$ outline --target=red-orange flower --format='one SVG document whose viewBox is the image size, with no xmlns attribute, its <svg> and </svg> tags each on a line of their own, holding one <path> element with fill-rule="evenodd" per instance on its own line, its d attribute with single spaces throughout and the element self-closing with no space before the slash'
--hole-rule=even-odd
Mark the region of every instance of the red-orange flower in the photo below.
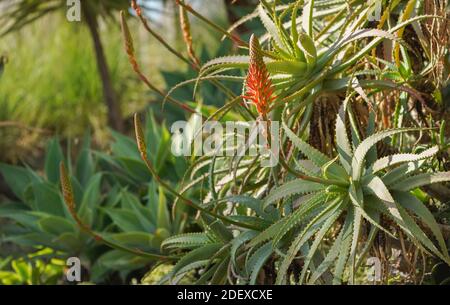
<svg viewBox="0 0 450 305">
<path fill-rule="evenodd" d="M 273 101 L 275 97 L 273 96 L 274 88 L 270 79 L 270 76 L 266 66 L 263 60 L 261 49 L 258 39 L 253 34 L 250 39 L 250 64 L 245 83 L 245 95 L 242 97 L 255 105 L 259 114 L 262 116 L 266 115 L 269 109 L 270 105 Z"/>
<path fill-rule="evenodd" d="M 140 7 L 136 2 L 136 0 L 132 0 L 131 5 L 132 7 L 135 11 L 138 17 L 139 15 L 139 18 L 142 14 L 142 12 Z"/>
</svg>

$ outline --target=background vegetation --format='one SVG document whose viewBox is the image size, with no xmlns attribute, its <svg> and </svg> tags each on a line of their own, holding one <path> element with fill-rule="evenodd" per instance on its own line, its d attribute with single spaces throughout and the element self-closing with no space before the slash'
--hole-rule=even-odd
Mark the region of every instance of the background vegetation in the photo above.
<svg viewBox="0 0 450 305">
<path fill-rule="evenodd" d="M 450 160 L 449 9 L 448 1 L 381 1 L 381 20 L 368 20 L 376 1 L 315 1 L 199 0 L 99 1 L 94 5 L 83 3 L 83 21 L 67 22 L 64 1 L 1 1 L 0 57 L 0 284 L 69 284 L 64 275 L 66 257 L 79 256 L 83 266 L 83 281 L 92 283 L 285 284 L 311 283 L 320 284 L 444 284 L 449 283 Z M 195 120 L 197 111 L 209 119 L 246 121 L 263 120 L 281 121 L 280 165 L 264 169 L 257 161 L 268 156 L 233 158 L 217 155 L 201 157 L 175 157 L 171 152 L 170 124 L 179 119 Z M 383 276 L 373 283 L 365 275 L 372 270 L 364 264 L 369 256 L 380 259 Z M 99 42 L 104 51 L 106 69 L 100 69 Z"/>
</svg>

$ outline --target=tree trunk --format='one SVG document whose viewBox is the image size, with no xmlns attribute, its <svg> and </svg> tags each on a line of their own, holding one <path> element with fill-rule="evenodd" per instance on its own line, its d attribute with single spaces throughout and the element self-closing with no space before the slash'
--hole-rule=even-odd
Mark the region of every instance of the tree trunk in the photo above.
<svg viewBox="0 0 450 305">
<path fill-rule="evenodd" d="M 108 66 L 98 29 L 98 23 L 95 15 L 89 8 L 85 1 L 83 1 L 82 10 L 84 16 L 92 38 L 99 75 L 101 79 L 103 91 L 103 97 L 107 107 L 108 125 L 114 129 L 122 132 L 124 127 L 120 109 L 114 89 L 111 80 Z"/>
</svg>

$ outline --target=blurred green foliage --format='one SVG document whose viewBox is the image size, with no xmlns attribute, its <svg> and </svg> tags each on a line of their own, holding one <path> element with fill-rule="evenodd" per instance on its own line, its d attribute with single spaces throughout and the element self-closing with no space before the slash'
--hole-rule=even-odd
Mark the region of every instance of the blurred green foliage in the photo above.
<svg viewBox="0 0 450 305">
<path fill-rule="evenodd" d="M 102 127 L 105 123 L 105 107 L 102 102 L 102 92 L 94 55 L 87 30 L 76 23 L 61 22 L 61 16 L 55 15 L 44 18 L 27 28 L 1 39 L 6 42 L 0 49 L 7 54 L 9 61 L 5 68 L 4 76 L 0 84 L 0 120 L 18 121 L 30 126 L 48 128 L 55 132 L 69 137 L 82 134 L 87 126 Z M 128 61 L 122 50 L 122 45 L 120 34 L 116 28 L 109 26 L 103 32 L 105 37 L 104 42 L 113 82 L 122 100 L 130 98 L 133 92 L 141 87 L 132 81 Z M 43 30 L 44 25 L 48 27 L 48 32 Z M 100 128 L 96 129 L 101 132 Z"/>
<path fill-rule="evenodd" d="M 2 78 L 0 82 L 0 149 L 0 160 L 15 163 L 20 160 L 24 160 L 36 166 L 41 165 L 37 161 L 42 152 L 42 145 L 49 136 L 56 134 L 66 138 L 81 137 L 88 127 L 92 131 L 94 144 L 104 147 L 109 142 L 110 134 L 107 128 L 106 109 L 102 97 L 102 90 L 90 36 L 87 28 L 76 22 L 68 22 L 61 12 L 48 15 L 21 29 L 2 37 L 0 44 L 0 49 Z M 125 120 L 133 114 L 151 104 L 158 119 L 165 118 L 175 120 L 185 116 L 180 110 L 168 105 L 163 114 L 159 102 L 161 98 L 148 91 L 133 72 L 124 49 L 119 26 L 111 19 L 100 21 L 100 32 L 114 86 Z M 195 76 L 176 57 L 170 54 L 139 26 L 137 20 L 130 20 L 130 26 L 135 35 L 137 53 L 142 54 L 140 64 L 142 69 L 157 87 L 166 90 L 181 80 Z M 192 20 L 196 49 L 204 54 L 204 60 L 210 57 L 206 54 L 225 54 L 230 45 L 219 49 L 218 39 L 220 35 L 203 26 L 196 20 Z M 169 13 L 152 20 L 151 25 L 181 52 L 186 52 L 177 20 Z M 220 24 L 226 24 L 225 9 L 219 0 L 218 9 L 208 13 Z M 183 95 L 183 99 L 187 101 L 192 100 L 192 90 Z M 212 99 L 218 102 L 222 99 L 217 96 Z M 163 12 L 169 12 L 170 5 Z M 164 53 L 164 58 L 157 55 Z"/>
<path fill-rule="evenodd" d="M 38 285 L 45 284 L 54 285 L 62 282 L 65 262 L 55 255 L 54 251 L 48 248 L 45 248 L 34 253 L 31 253 L 21 258 L 15 259 L 11 256 L 4 259 L 0 258 L 0 284 L 5 285 Z"/>
<path fill-rule="evenodd" d="M 181 205 L 175 209 L 173 215 L 168 214 L 171 208 L 165 192 L 154 183 L 147 172 L 132 139 L 118 133 L 113 133 L 114 140 L 111 144 L 111 154 L 95 151 L 90 148 L 91 140 L 89 135 L 85 136 L 79 152 L 76 158 L 64 154 L 57 138 L 51 139 L 47 144 L 44 174 L 37 172 L 26 166 L 24 167 L 0 164 L 0 171 L 16 198 L 12 198 L 0 205 L 0 218 L 12 220 L 10 224 L 3 226 L 0 232 L 4 236 L 3 241 L 12 243 L 33 249 L 38 246 L 48 247 L 61 253 L 62 258 L 78 256 L 90 275 L 89 280 L 96 283 L 105 281 L 112 272 L 118 272 L 123 280 L 132 271 L 151 264 L 153 260 L 115 249 L 110 249 L 97 241 L 77 226 L 65 204 L 59 191 L 59 161 L 65 162 L 70 170 L 78 214 L 84 223 L 100 234 L 103 238 L 129 248 L 156 254 L 160 253 L 160 244 L 165 238 L 182 231 L 186 223 L 187 215 L 186 207 Z M 145 131 L 147 139 L 152 144 L 149 150 L 162 176 L 169 181 L 177 181 L 186 166 L 182 160 L 176 160 L 170 153 L 169 131 L 155 122 L 153 115 L 149 115 Z"/>
</svg>

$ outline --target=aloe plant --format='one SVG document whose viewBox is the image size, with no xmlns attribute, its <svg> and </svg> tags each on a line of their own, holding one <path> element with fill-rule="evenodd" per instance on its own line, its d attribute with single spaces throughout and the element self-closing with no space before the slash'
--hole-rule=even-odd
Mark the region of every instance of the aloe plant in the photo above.
<svg viewBox="0 0 450 305">
<path fill-rule="evenodd" d="M 277 283 L 285 283 L 289 266 L 299 253 L 303 261 L 303 267 L 300 277 L 300 282 L 330 281 L 334 283 L 342 283 L 345 271 L 349 270 L 351 282 L 377 233 L 381 231 L 395 238 L 396 228 L 402 231 L 417 247 L 450 263 L 446 244 L 439 227 L 433 216 L 423 203 L 409 192 L 414 189 L 433 183 L 450 181 L 450 172 L 435 173 L 421 172 L 421 166 L 438 152 L 438 147 L 434 146 L 417 154 L 397 154 L 377 158 L 376 143 L 396 134 L 415 131 L 411 128 L 386 130 L 369 135 L 359 142 L 355 128 L 351 133 L 356 136 L 351 142 L 347 136 L 346 102 L 341 108 L 336 124 L 337 156 L 332 160 L 302 140 L 284 124 L 284 129 L 288 138 L 307 159 L 298 161 L 299 172 L 308 176 L 287 181 L 273 190 L 264 198 L 260 200 L 246 196 L 224 197 L 224 201 L 237 203 L 242 207 L 252 207 L 260 218 L 261 232 L 257 230 L 241 231 L 235 238 L 219 219 L 213 222 L 216 228 L 206 224 L 204 232 L 174 236 L 164 241 L 162 246 L 169 249 L 190 250 L 175 266 L 171 274 L 174 278 L 190 270 L 206 266 L 198 282 L 209 280 L 214 283 L 223 283 L 227 280 L 224 272 L 233 268 L 241 281 L 256 282 L 259 271 L 270 258 L 278 260 Z M 281 211 L 293 201 L 298 207 L 280 218 Z M 332 237 L 332 244 L 322 257 L 324 239 Z M 366 241 L 361 245 L 363 226 L 369 231 Z M 393 227 L 385 227 L 382 222 L 384 218 L 393 220 Z M 433 238 L 422 229 L 423 224 L 432 234 Z"/>
<path fill-rule="evenodd" d="M 244 86 L 242 96 L 230 95 L 222 108 L 209 115 L 208 120 L 238 115 L 235 119 L 251 120 L 257 117 L 272 121 L 280 121 L 284 131 L 280 146 L 280 165 L 270 169 L 259 166 L 260 155 L 253 157 L 202 156 L 194 160 L 185 175 L 181 189 L 174 191 L 176 204 L 186 204 L 198 210 L 202 217 L 200 232 L 170 237 L 161 246 L 176 253 L 185 253 L 165 280 L 176 281 L 183 276 L 199 269 L 198 283 L 310 283 L 321 282 L 330 283 L 355 282 L 355 276 L 376 237 L 383 233 L 392 238 L 405 235 L 420 251 L 434 255 L 449 264 L 448 252 L 440 228 L 433 215 L 416 195 L 419 187 L 450 180 L 449 172 L 435 173 L 436 166 L 430 166 L 442 145 L 420 148 L 410 140 L 416 132 L 422 134 L 428 131 L 420 126 L 424 122 L 412 117 L 407 106 L 416 100 L 426 107 L 426 101 L 416 87 L 416 81 L 435 68 L 435 63 L 425 66 L 417 73 L 413 68 L 411 47 L 403 40 L 405 28 L 411 24 L 416 36 L 423 38 L 423 21 L 435 19 L 439 21 L 443 16 L 427 14 L 422 2 L 412 1 L 383 2 L 379 23 L 375 28 L 367 16 L 373 8 L 373 2 L 359 1 L 292 1 L 286 4 L 262 0 L 254 11 L 226 30 L 206 19 L 183 1 L 177 1 L 183 9 L 231 39 L 247 53 L 213 58 L 201 66 L 198 76 L 175 85 L 165 96 L 170 100 L 175 91 L 188 84 L 194 84 L 194 96 L 200 82 L 241 82 Z M 323 136 L 328 148 L 326 155 L 305 141 L 305 136 L 312 131 L 311 117 L 316 103 L 321 97 L 332 95 L 339 100 L 346 96 L 334 126 L 336 147 L 332 137 Z M 382 101 L 384 92 L 398 92 L 394 116 L 389 124 L 395 128 L 374 133 L 383 126 L 377 114 L 382 111 L 375 103 Z M 248 44 L 231 32 L 253 18 L 260 18 L 264 33 L 257 38 L 253 33 Z M 199 201 L 185 197 L 190 188 L 204 183 L 207 192 Z M 375 146 L 379 141 L 388 146 L 388 140 L 400 153 L 392 155 L 378 152 Z M 360 102 L 346 108 L 351 100 L 360 100 L 367 111 L 367 118 L 357 117 L 353 108 L 360 107 Z M 393 62 L 377 55 L 381 46 L 391 52 Z M 420 39 L 420 47 L 429 59 L 430 46 L 424 39 Z M 251 102 L 255 107 L 242 107 L 241 101 Z M 367 132 L 361 132 L 365 127 L 364 119 L 368 119 Z M 415 153 L 402 153 L 407 149 L 415 149 Z M 147 162 L 154 177 L 153 163 Z M 130 34 L 124 39 L 130 42 Z"/>
<path fill-rule="evenodd" d="M 347 138 L 346 123 L 346 104 L 341 108 L 336 125 L 337 156 L 334 160 L 328 158 L 301 140 L 285 125 L 285 131 L 299 151 L 308 157 L 311 167 L 306 173 L 325 179 L 323 185 L 298 179 L 288 182 L 271 192 L 265 199 L 264 205 L 274 204 L 279 200 L 298 193 L 307 194 L 297 210 L 290 215 L 274 237 L 263 234 L 257 239 L 272 238 L 274 248 L 294 226 L 300 225 L 301 231 L 292 241 L 282 262 L 277 279 L 278 284 L 284 282 L 287 268 L 296 255 L 312 236 L 315 235 L 309 250 L 304 253 L 305 261 L 300 281 L 305 281 L 309 272 L 309 282 L 315 282 L 336 261 L 334 272 L 334 282 L 342 281 L 344 268 L 348 265 L 351 271 L 350 276 L 352 280 L 358 264 L 357 257 L 358 244 L 364 220 L 371 226 L 368 240 L 365 244 L 365 249 L 369 248 L 377 231 L 381 230 L 390 235 L 394 235 L 380 223 L 380 218 L 385 217 L 390 219 L 420 248 L 439 257 L 448 263 L 450 262 L 445 242 L 439 227 L 434 218 L 422 202 L 412 195 L 409 191 L 428 184 L 450 180 L 450 172 L 434 173 L 421 172 L 420 168 L 426 159 L 432 158 L 438 151 L 438 147 L 434 146 L 418 154 L 396 154 L 377 158 L 375 144 L 390 136 L 415 130 L 406 128 L 387 130 L 372 134 L 360 142 L 356 138 L 351 141 Z M 335 240 L 321 264 L 313 270 L 308 270 L 325 235 L 335 226 L 339 216 L 346 217 L 339 233 L 335 232 Z M 414 219 L 412 215 L 418 219 L 420 225 L 426 225 L 437 242 L 437 247 Z M 360 254 L 359 262 L 365 256 Z M 352 134 L 356 134 L 357 130 L 352 130 Z"/>
</svg>

